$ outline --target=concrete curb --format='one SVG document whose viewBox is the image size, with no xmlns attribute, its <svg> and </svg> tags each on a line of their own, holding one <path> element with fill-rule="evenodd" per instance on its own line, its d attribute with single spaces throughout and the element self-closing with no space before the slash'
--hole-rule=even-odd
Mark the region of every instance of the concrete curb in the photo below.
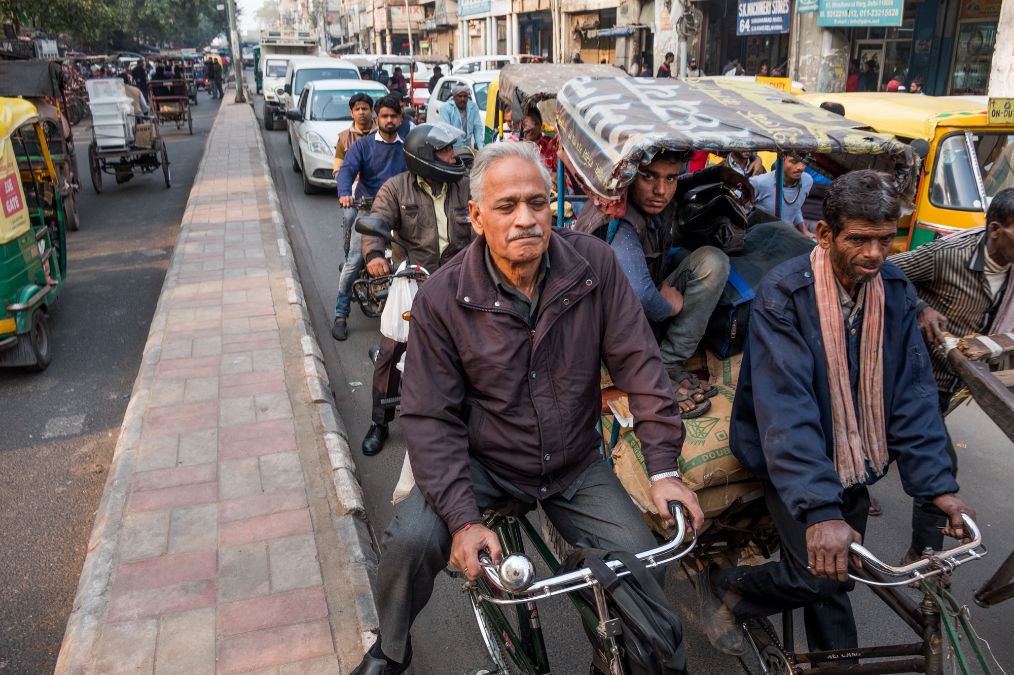
<svg viewBox="0 0 1014 675">
<path fill-rule="evenodd" d="M 179 238 L 184 233 L 186 224 L 193 216 L 193 206 L 189 197 L 156 306 L 138 373 L 134 383 L 111 461 L 109 473 L 97 511 L 75 597 L 54 671 L 55 675 L 93 672 L 92 661 L 109 595 L 115 552 L 140 439 L 143 419 L 163 342 L 168 312 L 165 306 L 166 291 L 173 273 Z M 209 132 L 194 184 L 201 180 L 206 170 L 205 161 L 213 134 Z M 217 114 L 211 131 L 219 123 Z"/>
<path fill-rule="evenodd" d="M 287 300 L 300 317 L 296 323 L 302 349 L 304 373 L 309 395 L 317 411 L 329 460 L 338 507 L 334 517 L 342 544 L 352 588 L 358 589 L 352 604 L 363 651 L 368 650 L 375 640 L 379 624 L 372 587 L 371 574 L 376 567 L 376 557 L 366 523 L 366 509 L 361 486 L 358 479 L 346 429 L 336 407 L 322 353 L 311 320 L 281 210 L 281 206 L 270 170 L 266 170 L 268 197 L 276 230 L 279 256 L 286 262 L 287 272 L 286 278 Z M 261 159 L 265 167 L 269 167 L 266 149 L 262 136 L 259 132 L 256 136 Z"/>
</svg>

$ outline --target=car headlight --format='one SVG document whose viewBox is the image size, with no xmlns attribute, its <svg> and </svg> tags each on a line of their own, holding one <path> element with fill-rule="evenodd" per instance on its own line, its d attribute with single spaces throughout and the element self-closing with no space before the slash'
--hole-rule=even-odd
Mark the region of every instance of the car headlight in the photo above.
<svg viewBox="0 0 1014 675">
<path fill-rule="evenodd" d="M 314 154 L 325 155 L 329 155 L 333 154 L 333 151 L 328 143 L 317 132 L 309 132 L 306 137 L 309 150 Z"/>
<path fill-rule="evenodd" d="M 284 88 L 278 87 L 275 91 L 276 96 L 280 99 L 284 96 L 285 93 Z"/>
</svg>

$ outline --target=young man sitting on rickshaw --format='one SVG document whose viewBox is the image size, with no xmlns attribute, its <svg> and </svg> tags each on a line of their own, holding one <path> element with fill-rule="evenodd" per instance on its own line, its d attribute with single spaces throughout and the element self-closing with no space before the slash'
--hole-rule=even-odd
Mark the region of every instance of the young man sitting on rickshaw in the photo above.
<svg viewBox="0 0 1014 675">
<path fill-rule="evenodd" d="M 782 543 L 780 561 L 703 573 L 702 582 L 707 635 L 715 647 L 730 654 L 743 653 L 744 639 L 738 623 L 802 606 L 810 650 L 837 650 L 857 647 L 856 625 L 847 593 L 852 589 L 847 572 L 850 543 L 863 540 L 870 502 L 867 487 L 885 474 L 890 460 L 896 460 L 906 493 L 930 501 L 948 516 L 944 534 L 964 538 L 961 513 L 974 517 L 974 511 L 959 499 L 942 420 L 936 405 L 936 387 L 916 316 L 916 293 L 903 273 L 885 260 L 895 236 L 902 202 L 889 177 L 867 169 L 846 173 L 833 182 L 824 200 L 824 219 L 817 224 L 817 245 L 810 254 L 788 260 L 768 273 L 756 293 L 733 410 L 730 433 L 732 453 L 765 485 L 765 501 Z"/>
<path fill-rule="evenodd" d="M 687 175 L 681 175 L 690 154 L 663 152 L 640 169 L 626 192 L 626 212 L 615 220 L 592 204 L 583 209 L 574 226 L 576 230 L 597 235 L 609 241 L 660 341 L 662 360 L 674 387 L 683 418 L 696 418 L 711 409 L 710 397 L 718 392 L 687 369 L 687 361 L 697 349 L 706 329 L 708 321 L 720 298 L 729 276 L 729 259 L 723 251 L 711 246 L 702 246 L 692 251 L 681 249 L 671 261 L 670 248 L 680 245 L 680 229 L 672 207 L 692 188 L 711 183 L 725 183 L 744 192 L 747 199 L 752 199 L 753 191 L 747 178 L 726 166 L 715 166 Z"/>
</svg>

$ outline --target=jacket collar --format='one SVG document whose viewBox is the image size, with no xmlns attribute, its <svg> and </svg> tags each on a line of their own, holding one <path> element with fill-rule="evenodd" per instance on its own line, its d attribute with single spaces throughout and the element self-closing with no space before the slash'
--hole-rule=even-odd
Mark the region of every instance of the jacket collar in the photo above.
<svg viewBox="0 0 1014 675">
<path fill-rule="evenodd" d="M 968 264 L 968 269 L 980 273 L 985 273 L 986 249 L 988 234 L 984 229 L 980 236 L 978 241 L 975 245 L 973 252 Z"/>
<path fill-rule="evenodd" d="M 510 304 L 496 288 L 493 280 L 486 269 L 485 260 L 486 239 L 478 236 L 463 252 L 455 300 L 465 306 L 488 311 L 510 311 Z M 554 230 L 550 235 L 548 252 L 551 269 L 539 302 L 544 305 L 582 279 L 595 277 L 587 260 L 559 234 Z"/>
</svg>

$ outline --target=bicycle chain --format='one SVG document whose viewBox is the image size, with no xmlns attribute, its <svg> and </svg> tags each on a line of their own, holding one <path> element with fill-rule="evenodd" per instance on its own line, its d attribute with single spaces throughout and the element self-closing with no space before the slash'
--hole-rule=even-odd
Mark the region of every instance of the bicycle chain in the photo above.
<svg viewBox="0 0 1014 675">
<path fill-rule="evenodd" d="M 773 646 L 775 646 L 782 655 L 791 670 L 794 671 L 794 660 L 791 654 L 785 650 L 783 641 L 779 639 L 770 620 L 764 619 L 760 621 L 760 625 L 771 641 Z"/>
</svg>

